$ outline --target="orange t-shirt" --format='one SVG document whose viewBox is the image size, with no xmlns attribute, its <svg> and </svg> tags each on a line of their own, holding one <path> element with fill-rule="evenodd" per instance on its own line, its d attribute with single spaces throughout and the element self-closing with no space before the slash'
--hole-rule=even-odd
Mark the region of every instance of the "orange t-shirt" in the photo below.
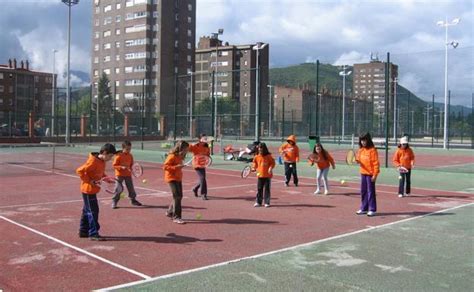
<svg viewBox="0 0 474 292">
<path fill-rule="evenodd" d="M 393 157 L 393 162 L 396 167 L 402 166 L 408 169 L 411 169 L 414 163 L 414 159 L 415 159 L 414 153 L 411 148 L 404 149 L 400 148 L 395 152 L 395 153 Z"/>
<path fill-rule="evenodd" d="M 271 178 L 274 174 L 268 170 L 273 169 L 275 166 L 275 161 L 271 155 L 269 154 L 264 156 L 260 154 L 259 154 L 254 157 L 252 167 L 256 170 L 257 174 L 257 177 L 262 178 Z"/>
<path fill-rule="evenodd" d="M 297 145 L 290 145 L 289 143 L 285 143 L 279 148 L 279 152 L 282 153 L 282 157 L 285 162 L 291 162 L 291 163 L 300 161 L 299 160 L 299 149 Z"/>
<path fill-rule="evenodd" d="M 189 146 L 189 151 L 193 153 L 194 157 L 192 162 L 193 168 L 204 168 L 206 163 L 205 162 L 196 155 L 202 155 L 209 156 L 210 154 L 210 148 L 205 144 L 207 143 L 197 143 Z"/>
<path fill-rule="evenodd" d="M 96 194 L 100 191 L 100 187 L 93 184 L 93 181 L 98 181 L 104 177 L 105 177 L 105 161 L 98 158 L 98 153 L 90 153 L 88 159 L 85 164 L 76 169 L 76 172 L 79 176 L 81 180 L 81 184 L 80 189 L 82 193 L 91 195 Z"/>
<path fill-rule="evenodd" d="M 131 176 L 131 172 L 130 169 L 134 162 L 132 153 L 119 152 L 115 155 L 113 163 L 113 167 L 115 170 L 115 176 L 129 177 Z M 122 166 L 128 167 L 122 170 Z"/>
<path fill-rule="evenodd" d="M 322 154 L 318 154 L 319 159 L 318 160 L 315 165 L 319 169 L 325 169 L 329 167 L 330 166 L 334 167 L 335 163 L 333 157 L 328 153 L 330 152 L 326 152 L 327 156 L 327 160 L 326 158 L 325 160 Z"/>
<path fill-rule="evenodd" d="M 164 178 L 166 182 L 179 181 L 177 182 L 182 181 L 182 167 L 177 167 L 177 165 L 181 165 L 183 164 L 183 160 L 181 156 L 173 154 L 168 154 L 163 166 L 164 172 Z"/>
<path fill-rule="evenodd" d="M 367 175 L 376 176 L 380 173 L 380 168 L 378 156 L 378 153 L 375 147 L 371 148 L 366 148 L 364 147 L 359 149 L 357 153 L 356 158 L 360 165 L 360 173 L 363 174 Z"/>
</svg>

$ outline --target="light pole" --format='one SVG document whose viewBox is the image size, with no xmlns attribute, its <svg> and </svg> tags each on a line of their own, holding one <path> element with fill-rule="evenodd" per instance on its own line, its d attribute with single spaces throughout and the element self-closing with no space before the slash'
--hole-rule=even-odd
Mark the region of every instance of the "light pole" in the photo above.
<svg viewBox="0 0 474 292">
<path fill-rule="evenodd" d="M 347 71 L 346 73 L 346 65 L 343 66 L 343 71 L 341 71 L 340 70 L 339 75 L 343 77 L 343 91 L 342 110 L 342 141 L 344 141 L 345 129 L 345 82 L 346 76 L 348 76 L 353 72 L 351 71 Z"/>
<path fill-rule="evenodd" d="M 67 79 L 66 112 L 66 130 L 65 141 L 67 145 L 70 141 L 70 52 L 71 30 L 71 7 L 79 3 L 79 0 L 62 0 L 62 2 L 68 6 L 68 38 L 67 61 Z"/>
<path fill-rule="evenodd" d="M 269 126 L 268 130 L 269 134 L 269 138 L 272 134 L 272 93 L 272 88 L 274 88 L 274 85 L 267 85 L 267 86 L 269 89 Z"/>
<path fill-rule="evenodd" d="M 448 21 L 447 16 L 445 21 L 438 21 L 437 24 L 438 26 L 445 27 L 445 80 L 445 84 L 444 92 L 445 96 L 444 113 L 448 112 L 448 67 L 448 46 L 451 45 L 454 49 L 460 44 L 454 41 L 448 42 L 448 27 L 456 25 L 460 22 L 460 18 L 456 18 L 449 22 Z M 444 120 L 444 124 L 443 145 L 443 149 L 447 149 L 448 145 L 447 146 L 448 140 L 448 119 L 449 113 L 447 116 L 445 113 Z"/>
<path fill-rule="evenodd" d="M 190 93 L 189 108 L 190 106 L 189 115 L 190 115 L 189 120 L 189 132 L 190 138 L 191 140 L 193 136 L 192 133 L 192 126 L 193 120 L 192 122 L 193 108 L 193 78 L 194 72 L 188 72 L 188 75 L 190 75 L 190 83 L 191 81 L 190 88 Z"/>
<path fill-rule="evenodd" d="M 214 82 L 215 82 L 213 95 L 214 93 L 214 122 L 213 120 L 214 128 L 214 135 L 218 136 L 217 135 L 217 85 L 217 81 L 218 75 L 217 77 L 218 63 L 218 53 L 219 41 L 218 37 L 223 34 L 224 30 L 225 29 L 219 28 L 217 33 L 212 33 L 213 37 L 216 41 L 216 59 L 214 69 Z"/>
<path fill-rule="evenodd" d="M 356 136 L 356 117 L 355 119 L 356 115 L 356 99 L 354 99 L 353 101 L 352 99 L 353 105 L 353 128 L 354 136 Z"/>
<path fill-rule="evenodd" d="M 397 86 L 398 78 L 395 77 L 393 81 L 394 81 L 394 105 L 393 124 L 393 138 L 395 143 L 396 143 L 397 135 L 397 113 L 396 115 L 397 107 Z"/>
<path fill-rule="evenodd" d="M 259 61 L 259 51 L 264 48 L 265 48 L 267 44 L 259 42 L 254 46 L 251 48 L 256 51 L 256 64 L 255 69 L 256 67 L 255 81 L 256 85 L 255 100 L 255 141 L 259 141 L 260 133 L 260 107 L 259 90 L 260 86 L 259 85 L 259 72 L 260 68 Z"/>
<path fill-rule="evenodd" d="M 322 95 L 321 93 L 317 93 L 317 96 L 319 100 L 319 104 L 317 112 L 317 116 L 316 118 L 318 127 L 317 128 L 317 136 L 321 136 L 321 116 L 322 108 L 321 110 L 322 100 Z"/>
<path fill-rule="evenodd" d="M 53 58 L 52 77 L 52 99 L 51 118 L 51 127 L 50 136 L 52 137 L 54 136 L 55 116 L 55 58 L 57 52 L 59 52 L 55 49 L 52 50 L 53 54 Z"/>
</svg>

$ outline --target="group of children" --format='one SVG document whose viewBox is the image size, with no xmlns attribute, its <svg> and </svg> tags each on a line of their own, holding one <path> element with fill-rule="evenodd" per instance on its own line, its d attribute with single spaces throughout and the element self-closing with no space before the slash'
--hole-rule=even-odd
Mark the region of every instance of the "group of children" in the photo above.
<svg viewBox="0 0 474 292">
<path fill-rule="evenodd" d="M 87 237 L 93 240 L 105 240 L 99 235 L 100 225 L 98 221 L 99 209 L 97 194 L 100 190 L 100 180 L 105 177 L 105 163 L 115 156 L 113 164 L 116 178 L 120 184 L 124 181 L 127 187 L 130 200 L 132 205 L 139 206 L 143 205 L 136 199 L 136 194 L 131 176 L 131 167 L 134 161 L 131 152 L 132 145 L 130 141 L 124 141 L 121 151 L 116 151 L 114 145 L 108 143 L 103 146 L 98 153 L 90 153 L 86 163 L 79 167 L 76 171 L 81 180 L 81 190 L 84 203 L 80 222 L 79 237 Z M 164 180 L 168 183 L 172 193 L 173 199 L 166 213 L 175 223 L 183 224 L 181 203 L 183 195 L 182 176 L 182 169 L 185 165 L 184 160 L 188 151 L 193 153 L 193 167 L 199 178 L 199 182 L 191 189 L 195 196 L 199 198 L 199 189 L 202 200 L 207 200 L 206 168 L 198 159 L 194 159 L 200 155 L 210 155 L 210 151 L 205 134 L 201 134 L 197 143 L 191 144 L 185 141 L 178 141 L 169 152 L 163 165 L 164 175 Z M 377 210 L 375 185 L 380 169 L 378 154 L 371 137 L 369 133 L 359 137 L 359 149 L 356 155 L 356 162 L 360 165 L 361 183 L 360 191 L 361 197 L 361 205 L 356 214 L 361 215 L 374 216 Z M 257 173 L 257 192 L 254 207 L 270 207 L 271 189 L 271 182 L 275 161 L 265 143 L 257 141 L 253 144 L 256 152 L 252 162 L 251 170 Z M 411 171 L 414 166 L 414 151 L 408 146 L 408 137 L 402 137 L 398 149 L 393 157 L 393 163 L 398 168 L 403 167 L 408 170 L 400 174 L 399 191 L 399 198 L 410 195 Z M 278 151 L 283 161 L 285 170 L 285 186 L 288 187 L 291 179 L 296 187 L 298 186 L 297 163 L 300 159 L 299 149 L 294 135 L 290 135 Z M 324 194 L 329 195 L 328 175 L 330 167 L 336 169 L 334 159 L 321 143 L 317 143 L 314 147 L 312 152 L 317 159 L 311 162 L 317 169 L 316 189 L 315 194 L 321 193 L 321 181 L 324 188 Z M 112 209 L 116 208 L 122 194 L 115 193 L 112 200 Z"/>
</svg>

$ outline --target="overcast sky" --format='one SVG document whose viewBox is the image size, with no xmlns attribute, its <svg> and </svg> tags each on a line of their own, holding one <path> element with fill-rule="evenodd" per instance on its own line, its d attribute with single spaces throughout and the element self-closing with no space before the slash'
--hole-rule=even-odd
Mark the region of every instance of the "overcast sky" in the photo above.
<svg viewBox="0 0 474 292">
<path fill-rule="evenodd" d="M 456 40 L 460 45 L 455 49 L 449 48 L 449 87 L 452 92 L 452 104 L 470 105 L 474 81 L 474 16 L 472 0 L 445 1 L 435 0 L 392 0 L 367 0 L 363 1 L 349 0 L 340 1 L 318 0 L 197 0 L 197 36 L 208 35 L 220 28 L 224 28 L 223 40 L 233 44 L 246 44 L 261 41 L 270 43 L 270 63 L 273 68 L 319 60 L 323 63 L 337 65 L 367 62 L 371 52 L 378 53 L 380 59 L 385 60 L 387 51 L 391 53 L 391 61 L 399 66 L 399 83 L 423 98 L 436 94 L 436 101 L 443 101 L 444 91 L 444 75 L 445 29 L 436 25 L 436 21 L 458 17 L 462 19 L 458 25 L 449 27 L 449 41 Z M 59 50 L 56 56 L 57 71 L 64 72 L 66 67 L 67 35 L 67 7 L 58 0 L 0 0 L 0 63 L 6 64 L 8 58 L 29 59 L 34 70 L 52 71 L 53 48 Z M 82 0 L 73 9 L 73 27 L 71 69 L 89 73 L 90 64 L 92 0 Z M 73 75 L 73 82 L 79 80 Z"/>
</svg>

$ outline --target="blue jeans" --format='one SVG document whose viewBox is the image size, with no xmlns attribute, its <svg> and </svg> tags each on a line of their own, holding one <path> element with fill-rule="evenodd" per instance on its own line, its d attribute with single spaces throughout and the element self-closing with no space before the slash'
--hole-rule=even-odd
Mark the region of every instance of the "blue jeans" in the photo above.
<svg viewBox="0 0 474 292">
<path fill-rule="evenodd" d="M 99 213 L 99 207 L 96 193 L 92 195 L 83 193 L 82 195 L 84 204 L 81 217 L 80 224 L 80 230 L 79 228 L 80 233 L 87 234 L 90 236 L 97 236 L 100 229 L 100 225 L 98 221 Z"/>
</svg>

